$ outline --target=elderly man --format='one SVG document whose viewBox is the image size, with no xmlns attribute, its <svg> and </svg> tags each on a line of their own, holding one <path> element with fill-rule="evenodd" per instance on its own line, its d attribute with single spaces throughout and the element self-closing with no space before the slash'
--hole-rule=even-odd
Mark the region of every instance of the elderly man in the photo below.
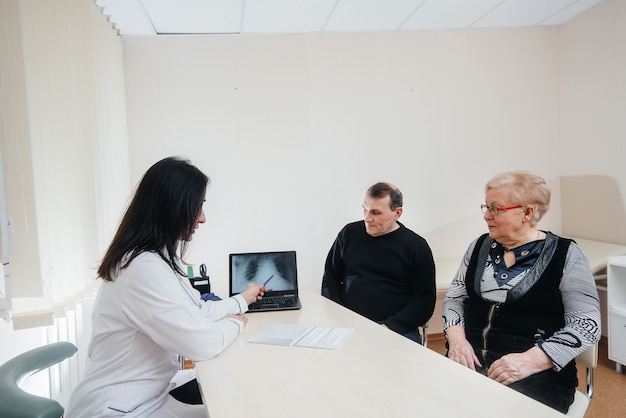
<svg viewBox="0 0 626 418">
<path fill-rule="evenodd" d="M 321 291 L 322 295 L 384 326 L 417 342 L 421 343 L 418 327 L 430 320 L 435 304 L 435 268 L 431 249 L 425 240 L 398 221 L 403 211 L 403 197 L 399 189 L 391 183 L 375 183 L 368 189 L 363 202 L 363 221 L 349 223 L 340 231 L 327 256 Z"/>
</svg>

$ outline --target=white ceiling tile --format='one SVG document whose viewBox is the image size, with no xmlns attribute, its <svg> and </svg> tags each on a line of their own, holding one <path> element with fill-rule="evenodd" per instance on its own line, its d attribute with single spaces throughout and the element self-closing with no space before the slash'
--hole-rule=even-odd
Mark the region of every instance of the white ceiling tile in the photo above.
<svg viewBox="0 0 626 418">
<path fill-rule="evenodd" d="M 142 0 L 146 9 L 150 16 L 157 33 L 164 34 L 192 33 L 239 33 L 241 24 L 241 0 Z"/>
<path fill-rule="evenodd" d="M 408 18 L 406 22 L 402 25 L 401 29 L 408 30 L 443 29 L 462 28 L 467 28 L 476 21 L 499 4 L 503 0 L 475 0 L 471 1 L 463 0 L 426 0 L 413 15 Z"/>
<path fill-rule="evenodd" d="M 547 17 L 552 15 L 567 7 L 577 0 L 504 0 L 503 2 L 473 25 L 473 27 L 527 27 L 536 25 Z"/>
<path fill-rule="evenodd" d="M 419 7 L 424 0 L 339 0 L 334 12 L 327 23 L 325 31 L 378 31 L 395 30 L 402 24 L 411 13 Z"/>
<path fill-rule="evenodd" d="M 122 35 L 148 35 L 190 33 L 293 33 L 328 31 L 336 32 L 443 29 L 464 28 L 548 26 L 560 25 L 604 0 L 95 0 Z"/>
<path fill-rule="evenodd" d="M 555 26 L 563 23 L 570 19 L 595 6 L 604 0 L 579 0 L 574 3 L 568 7 L 540 22 L 541 25 Z"/>
<path fill-rule="evenodd" d="M 242 31 L 246 33 L 289 33 L 316 32 L 322 30 L 337 0 L 244 0 L 244 24 Z"/>
</svg>

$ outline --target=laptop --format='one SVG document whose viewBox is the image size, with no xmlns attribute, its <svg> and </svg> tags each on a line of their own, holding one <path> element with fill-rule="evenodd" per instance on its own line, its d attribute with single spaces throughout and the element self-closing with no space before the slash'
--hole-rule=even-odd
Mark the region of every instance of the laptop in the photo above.
<svg viewBox="0 0 626 418">
<path fill-rule="evenodd" d="M 262 298 L 249 306 L 249 312 L 257 312 L 300 309 L 301 305 L 298 294 L 296 251 L 274 251 L 272 252 L 254 252 L 229 254 L 229 294 L 233 296 L 246 290 L 249 283 L 265 284 L 268 290 Z"/>
</svg>

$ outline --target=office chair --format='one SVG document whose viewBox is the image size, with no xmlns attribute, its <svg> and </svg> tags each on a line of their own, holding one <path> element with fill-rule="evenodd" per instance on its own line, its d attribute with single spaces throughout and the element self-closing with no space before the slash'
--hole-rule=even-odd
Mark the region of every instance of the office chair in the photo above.
<svg viewBox="0 0 626 418">
<path fill-rule="evenodd" d="M 26 378 L 35 373 L 54 365 L 74 355 L 78 349 L 70 342 L 61 341 L 33 349 L 19 355 L 9 360 L 0 366 L 0 417 L 7 418 L 61 418 L 65 409 L 56 401 L 27 393 L 19 388 L 19 384 Z"/>
<path fill-rule="evenodd" d="M 598 343 L 596 343 L 578 356 L 576 359 L 577 365 L 583 365 L 586 369 L 586 393 L 576 390 L 574 400 L 570 406 L 566 416 L 571 417 L 583 418 L 591 402 L 594 389 L 593 376 L 593 372 L 598 363 Z"/>
<path fill-rule="evenodd" d="M 426 322 L 426 323 L 419 327 L 418 328 L 418 332 L 420 333 L 422 340 L 422 346 L 427 347 L 428 338 L 428 334 L 427 333 L 429 325 L 429 321 Z"/>
</svg>

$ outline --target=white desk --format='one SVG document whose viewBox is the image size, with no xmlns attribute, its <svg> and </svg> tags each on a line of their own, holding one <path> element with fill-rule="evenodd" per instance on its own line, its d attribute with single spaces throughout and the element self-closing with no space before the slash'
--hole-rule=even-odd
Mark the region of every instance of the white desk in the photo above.
<svg viewBox="0 0 626 418">
<path fill-rule="evenodd" d="M 626 255 L 626 245 L 603 242 L 574 237 L 574 239 L 578 245 L 583 251 L 587 257 L 594 275 L 606 269 L 608 260 L 609 257 Z"/>
<path fill-rule="evenodd" d="M 423 347 L 310 291 L 303 291 L 302 296 L 303 309 L 296 311 L 268 312 L 248 314 L 249 322 L 243 334 L 226 350 L 214 359 L 195 363 L 204 400 L 211 418 L 227 418 L 248 416 L 278 418 L 285 417 L 314 418 L 391 417 L 471 417 L 504 416 L 508 418 L 538 416 L 545 418 L 564 416 L 554 410 L 451 361 L 438 353 Z M 339 350 L 304 348 L 248 343 L 248 339 L 258 334 L 273 323 L 325 326 L 354 329 L 353 334 Z M 266 373 L 271 368 L 276 372 Z"/>
</svg>

